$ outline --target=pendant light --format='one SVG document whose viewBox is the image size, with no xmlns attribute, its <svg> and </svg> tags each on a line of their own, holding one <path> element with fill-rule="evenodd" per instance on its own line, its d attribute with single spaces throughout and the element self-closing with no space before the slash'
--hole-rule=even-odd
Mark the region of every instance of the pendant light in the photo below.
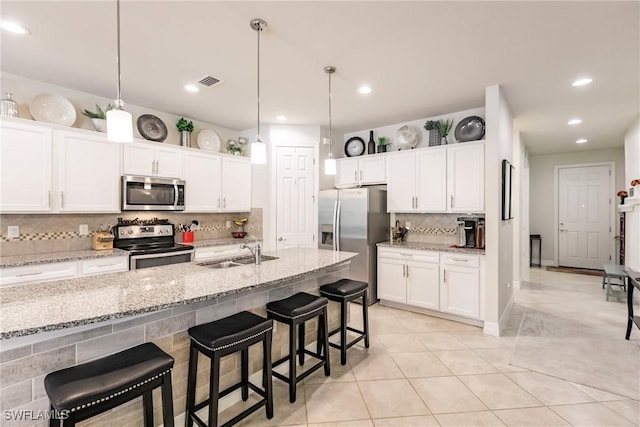
<svg viewBox="0 0 640 427">
<path fill-rule="evenodd" d="M 324 160 L 324 169 L 325 175 L 336 175 L 336 161 L 333 157 L 332 152 L 332 125 L 331 102 L 331 75 L 336 72 L 336 68 L 332 66 L 326 66 L 323 71 L 328 75 L 329 89 L 329 96 L 328 100 L 329 110 L 328 108 L 329 116 L 329 135 L 328 139 L 329 149 L 328 157 Z"/>
<path fill-rule="evenodd" d="M 254 164 L 266 164 L 267 159 L 266 144 L 262 142 L 260 131 L 260 33 L 266 28 L 267 24 L 263 19 L 254 19 L 249 23 L 252 29 L 257 32 L 257 132 L 256 141 L 251 144 L 251 162 Z"/>
<path fill-rule="evenodd" d="M 107 128 L 107 139 L 112 142 L 125 143 L 129 143 L 133 141 L 132 115 L 123 109 L 124 103 L 121 98 L 120 43 L 120 0 L 116 0 L 117 8 L 117 97 L 115 100 L 115 108 L 106 112 Z"/>
</svg>

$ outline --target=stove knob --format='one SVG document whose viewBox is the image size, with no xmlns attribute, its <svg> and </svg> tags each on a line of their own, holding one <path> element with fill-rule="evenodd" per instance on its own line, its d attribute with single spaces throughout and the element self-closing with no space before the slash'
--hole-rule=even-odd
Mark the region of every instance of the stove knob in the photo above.
<svg viewBox="0 0 640 427">
<path fill-rule="evenodd" d="M 128 230 L 127 233 L 129 234 L 133 234 L 133 231 L 132 230 Z"/>
</svg>

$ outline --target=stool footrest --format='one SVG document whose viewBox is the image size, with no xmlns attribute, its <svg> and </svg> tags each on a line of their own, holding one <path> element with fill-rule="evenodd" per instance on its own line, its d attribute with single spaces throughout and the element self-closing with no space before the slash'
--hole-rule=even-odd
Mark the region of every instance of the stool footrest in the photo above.
<svg viewBox="0 0 640 427">
<path fill-rule="evenodd" d="M 298 382 L 301 381 L 321 367 L 324 366 L 324 362 L 325 361 L 321 360 L 307 370 L 296 377 L 294 373 L 294 381 Z M 272 375 L 275 377 L 285 382 L 289 382 L 290 378 L 273 370 Z"/>
<path fill-rule="evenodd" d="M 267 396 L 265 391 L 252 383 L 248 381 L 247 386 L 263 398 L 263 399 L 258 402 L 235 417 L 231 420 L 221 426 L 221 427 L 233 425 L 245 417 L 267 404 Z M 207 427 L 207 424 L 202 421 L 195 413 L 208 406 L 210 401 L 209 399 L 208 399 L 194 406 L 194 413 L 190 415 L 194 421 L 203 427 Z M 221 398 L 241 388 L 244 383 L 239 382 L 218 393 L 220 398 Z"/>
</svg>

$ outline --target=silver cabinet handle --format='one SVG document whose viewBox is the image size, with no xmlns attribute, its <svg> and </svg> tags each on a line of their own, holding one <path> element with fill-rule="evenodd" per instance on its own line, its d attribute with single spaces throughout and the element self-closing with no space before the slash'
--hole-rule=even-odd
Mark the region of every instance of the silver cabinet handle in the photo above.
<svg viewBox="0 0 640 427">
<path fill-rule="evenodd" d="M 358 178 L 358 174 L 357 176 L 358 171 L 356 170 L 354 170 L 354 181 L 356 181 L 357 183 Z"/>
<path fill-rule="evenodd" d="M 463 259 L 451 258 L 452 261 L 461 262 L 469 262 L 469 260 L 467 259 Z"/>
<path fill-rule="evenodd" d="M 159 173 L 159 160 L 156 160 L 156 175 L 160 174 Z"/>
<path fill-rule="evenodd" d="M 454 201 L 454 197 L 452 194 L 450 197 L 450 207 L 453 208 Z"/>
<path fill-rule="evenodd" d="M 43 273 L 41 272 L 35 272 L 33 273 L 29 273 L 19 274 L 14 277 L 22 277 L 33 276 L 40 275 Z"/>
<path fill-rule="evenodd" d="M 565 232 L 569 230 L 566 229 L 559 229 L 560 232 Z"/>
<path fill-rule="evenodd" d="M 363 179 L 363 172 L 364 171 L 360 170 L 360 181 L 364 180 Z"/>
<path fill-rule="evenodd" d="M 405 264 L 406 268 L 406 274 L 405 278 L 406 276 L 408 279 L 409 275 L 409 269 L 408 265 Z"/>
<path fill-rule="evenodd" d="M 279 236 L 278 241 L 285 241 L 288 239 L 281 237 L 280 238 Z"/>
<path fill-rule="evenodd" d="M 447 284 L 446 283 L 446 269 L 443 269 L 443 283 Z"/>
<path fill-rule="evenodd" d="M 221 200 L 219 197 L 217 200 L 217 207 L 220 208 L 221 206 Z"/>
<path fill-rule="evenodd" d="M 407 265 L 403 264 L 403 277 L 406 277 L 406 266 Z"/>
<path fill-rule="evenodd" d="M 48 207 L 51 208 L 52 202 L 52 193 L 50 189 L 48 192 Z"/>
<path fill-rule="evenodd" d="M 60 198 L 61 206 L 59 207 L 63 208 L 64 206 L 64 191 L 61 191 L 60 194 Z"/>
<path fill-rule="evenodd" d="M 418 198 L 416 195 L 415 200 L 415 207 L 417 210 L 418 206 Z"/>
<path fill-rule="evenodd" d="M 223 198 L 223 208 L 226 208 L 226 198 L 227 197 Z"/>
<path fill-rule="evenodd" d="M 401 253 L 400 255 L 404 257 L 413 257 L 413 254 L 407 254 Z"/>
</svg>

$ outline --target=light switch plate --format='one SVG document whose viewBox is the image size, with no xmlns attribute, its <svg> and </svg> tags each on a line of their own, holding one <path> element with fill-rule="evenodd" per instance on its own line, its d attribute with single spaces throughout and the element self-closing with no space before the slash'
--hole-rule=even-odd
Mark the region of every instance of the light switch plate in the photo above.
<svg viewBox="0 0 640 427">
<path fill-rule="evenodd" d="M 79 227 L 79 233 L 81 236 L 85 236 L 89 234 L 88 229 L 88 225 L 86 224 L 80 224 Z"/>
<path fill-rule="evenodd" d="M 232 221 L 228 220 L 226 222 L 226 228 L 229 229 L 231 228 L 231 222 Z"/>
<path fill-rule="evenodd" d="M 19 226 L 8 226 L 7 231 L 8 238 L 12 238 L 11 239 L 15 238 L 19 238 Z"/>
<path fill-rule="evenodd" d="M 411 222 L 407 221 L 406 223 L 405 221 L 405 227 L 406 229 L 410 229 L 411 227 Z"/>
</svg>

